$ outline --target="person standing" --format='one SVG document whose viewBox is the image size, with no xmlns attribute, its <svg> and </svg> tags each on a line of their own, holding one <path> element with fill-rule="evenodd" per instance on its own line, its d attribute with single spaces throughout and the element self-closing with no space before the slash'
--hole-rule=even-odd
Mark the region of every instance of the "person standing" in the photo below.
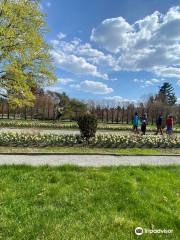
<svg viewBox="0 0 180 240">
<path fill-rule="evenodd" d="M 133 131 L 137 133 L 138 133 L 139 117 L 137 112 L 135 112 L 135 116 L 134 114 L 132 122 L 133 124 Z"/>
<path fill-rule="evenodd" d="M 141 121 L 141 130 L 143 135 L 145 135 L 146 131 L 147 121 L 147 115 L 145 112 L 142 116 Z"/>
<path fill-rule="evenodd" d="M 173 132 L 173 119 L 172 115 L 169 115 L 166 121 L 167 130 L 167 134 L 171 135 Z"/>
<path fill-rule="evenodd" d="M 163 120 L 163 116 L 162 112 L 161 112 L 158 117 L 156 121 L 157 130 L 155 134 L 157 135 L 160 131 L 161 136 L 162 134 L 163 136 L 162 126 Z"/>
</svg>

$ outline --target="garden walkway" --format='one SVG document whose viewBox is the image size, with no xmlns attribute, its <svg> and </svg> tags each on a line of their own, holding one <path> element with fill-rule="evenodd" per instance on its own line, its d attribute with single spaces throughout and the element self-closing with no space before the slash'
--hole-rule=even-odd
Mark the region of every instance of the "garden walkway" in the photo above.
<svg viewBox="0 0 180 240">
<path fill-rule="evenodd" d="M 68 164 L 70 164 L 87 167 L 91 167 L 112 166 L 125 166 L 132 165 L 130 166 L 149 165 L 169 165 L 173 164 L 180 165 L 180 156 L 125 156 L 105 155 L 0 155 L 0 165 L 4 165 L 5 164 L 10 165 L 14 164 L 17 165 L 22 164 L 34 166 L 40 166 L 44 165 L 57 166 Z"/>
<path fill-rule="evenodd" d="M 28 134 L 48 134 L 65 135 L 75 135 L 80 134 L 79 130 L 75 129 L 41 129 L 25 128 L 19 129 L 21 128 L 0 128 L 0 133 L 3 132 L 7 132 L 5 133 L 12 132 Z M 126 130 L 122 131 L 116 130 L 112 131 L 110 130 L 99 130 L 98 129 L 97 134 L 116 134 L 120 135 L 127 134 L 133 134 L 133 135 L 135 134 L 131 131 Z M 148 132 L 147 130 L 147 135 L 154 135 L 154 132 Z M 177 135 L 180 136 L 180 133 L 176 133 L 173 135 Z"/>
</svg>

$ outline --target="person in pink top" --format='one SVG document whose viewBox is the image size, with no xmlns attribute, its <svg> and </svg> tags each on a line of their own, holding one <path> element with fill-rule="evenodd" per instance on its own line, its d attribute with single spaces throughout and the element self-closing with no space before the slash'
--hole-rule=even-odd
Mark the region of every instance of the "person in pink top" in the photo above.
<svg viewBox="0 0 180 240">
<path fill-rule="evenodd" d="M 173 119 L 172 115 L 169 115 L 166 121 L 167 130 L 167 134 L 171 135 L 173 132 Z"/>
</svg>

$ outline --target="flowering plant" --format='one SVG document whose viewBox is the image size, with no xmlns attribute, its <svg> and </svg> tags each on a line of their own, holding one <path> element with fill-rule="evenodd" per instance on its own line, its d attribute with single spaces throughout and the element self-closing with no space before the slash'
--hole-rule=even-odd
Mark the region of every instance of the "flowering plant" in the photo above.
<svg viewBox="0 0 180 240">
<path fill-rule="evenodd" d="M 47 134 L 43 135 L 39 134 L 31 134 L 19 133 L 7 132 L 9 133 L 2 132 L 0 135 L 0 146 L 27 146 L 31 147 L 35 146 L 39 147 L 44 146 L 73 146 L 86 145 L 99 147 L 128 148 L 138 147 L 155 148 L 163 148 L 180 147 L 180 137 L 159 136 L 151 135 L 144 135 L 146 136 L 128 134 L 124 135 L 114 134 L 104 134 L 97 135 L 91 139 L 87 142 L 85 138 L 83 138 L 79 135 L 63 135 Z"/>
</svg>

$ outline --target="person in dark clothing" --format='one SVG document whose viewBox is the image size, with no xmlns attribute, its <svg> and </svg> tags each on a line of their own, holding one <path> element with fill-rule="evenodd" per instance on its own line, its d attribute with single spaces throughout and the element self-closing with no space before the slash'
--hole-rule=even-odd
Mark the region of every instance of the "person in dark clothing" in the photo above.
<svg viewBox="0 0 180 240">
<path fill-rule="evenodd" d="M 161 136 L 162 134 L 163 136 L 162 126 L 163 120 L 163 116 L 162 112 L 161 112 L 158 117 L 156 121 L 157 130 L 155 134 L 157 135 L 160 131 Z"/>
<path fill-rule="evenodd" d="M 62 116 L 64 111 L 64 107 L 59 106 L 58 105 L 57 110 L 56 120 L 60 120 Z"/>
<path fill-rule="evenodd" d="M 146 131 L 147 121 L 147 115 L 148 114 L 144 113 L 141 119 L 141 130 L 143 135 L 145 135 Z"/>
</svg>

